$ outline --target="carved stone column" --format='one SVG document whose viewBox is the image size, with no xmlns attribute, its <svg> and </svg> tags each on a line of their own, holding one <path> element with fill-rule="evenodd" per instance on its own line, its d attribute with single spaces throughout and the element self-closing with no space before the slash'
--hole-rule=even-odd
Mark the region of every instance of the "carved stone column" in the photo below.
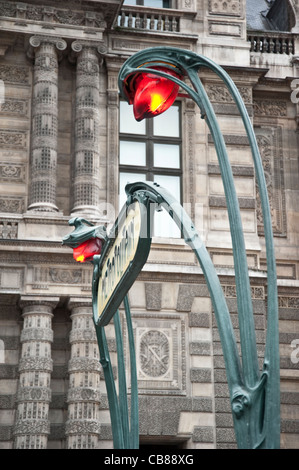
<svg viewBox="0 0 299 470">
<path fill-rule="evenodd" d="M 53 309 L 57 304 L 58 298 L 41 299 L 37 300 L 29 297 L 25 297 L 21 299 L 21 306 L 23 313 L 24 323 L 21 338 L 22 347 L 21 352 L 21 357 L 19 365 L 19 382 L 17 398 L 17 411 L 14 432 L 14 446 L 18 449 L 46 449 L 50 425 L 48 414 L 51 397 L 50 381 L 52 369 L 51 346 L 53 339 L 52 323 Z"/>
<path fill-rule="evenodd" d="M 58 113 L 58 55 L 57 51 L 61 51 L 65 49 L 67 45 L 65 40 L 38 36 L 32 36 L 29 41 L 31 47 L 30 51 L 34 53 L 35 58 L 34 69 L 32 122 L 31 173 L 31 179 L 28 210 L 58 212 L 56 204 L 56 181 L 57 159 Z"/>
<path fill-rule="evenodd" d="M 100 104 L 99 53 L 99 45 L 90 43 L 91 42 L 75 41 L 71 44 L 73 55 L 77 58 L 76 67 L 76 104 L 75 114 L 76 118 L 75 127 L 75 155 L 73 193 L 73 205 L 72 214 L 83 214 L 92 218 L 98 218 L 100 214 L 99 210 L 100 194 L 100 164 L 99 141 L 100 136 L 99 132 L 100 124 L 99 110 Z"/>
<path fill-rule="evenodd" d="M 70 336 L 71 352 L 71 357 L 69 363 L 69 388 L 67 402 L 68 400 L 68 419 L 66 423 L 67 449 L 81 449 L 98 448 L 98 443 L 100 430 L 99 415 L 100 391 L 99 392 L 100 376 L 100 368 L 98 348 L 95 331 L 92 318 L 92 309 L 91 305 L 83 302 L 75 301 L 70 303 L 72 324 L 72 328 Z"/>
</svg>

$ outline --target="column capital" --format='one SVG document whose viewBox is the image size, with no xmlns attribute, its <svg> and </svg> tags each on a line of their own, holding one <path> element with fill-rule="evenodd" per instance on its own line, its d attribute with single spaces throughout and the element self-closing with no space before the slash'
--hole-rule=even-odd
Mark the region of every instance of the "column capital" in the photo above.
<svg viewBox="0 0 299 470">
<path fill-rule="evenodd" d="M 93 41 L 89 40 L 80 39 L 73 41 L 71 44 L 71 51 L 69 57 L 70 62 L 74 63 L 76 60 L 79 54 L 85 49 L 94 49 L 101 59 L 102 59 L 103 56 L 107 54 L 108 49 L 106 45 L 103 41 Z"/>
<path fill-rule="evenodd" d="M 59 301 L 59 297 L 49 297 L 30 295 L 22 295 L 19 301 L 19 305 L 23 312 L 24 314 L 24 310 L 29 311 L 31 309 L 35 310 L 36 308 L 45 307 L 47 311 L 48 309 L 50 314 L 52 311 L 57 305 Z M 45 313 L 47 313 L 46 310 Z"/>
<path fill-rule="evenodd" d="M 87 299 L 81 298 L 72 297 L 69 299 L 68 306 L 69 309 L 72 313 L 72 315 L 77 313 L 78 314 L 83 314 L 92 315 L 92 300 L 89 298 L 85 298 Z"/>
<path fill-rule="evenodd" d="M 27 56 L 31 59 L 33 59 L 35 55 L 35 50 L 39 48 L 42 44 L 50 44 L 54 45 L 58 52 L 60 53 L 66 49 L 67 48 L 67 44 L 65 40 L 59 37 L 47 36 L 46 34 L 45 36 L 41 35 L 34 35 L 29 38 L 29 43 L 27 52 Z"/>
</svg>

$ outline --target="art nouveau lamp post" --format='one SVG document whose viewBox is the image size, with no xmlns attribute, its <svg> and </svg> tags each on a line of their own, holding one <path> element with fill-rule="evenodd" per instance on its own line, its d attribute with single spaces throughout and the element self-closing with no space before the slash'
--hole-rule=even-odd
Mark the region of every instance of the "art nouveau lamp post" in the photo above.
<svg viewBox="0 0 299 470">
<path fill-rule="evenodd" d="M 92 260 L 94 267 L 92 290 L 93 300 L 93 315 L 105 378 L 110 411 L 114 448 L 138 448 L 138 398 L 136 364 L 133 331 L 127 293 L 146 261 L 150 249 L 152 218 L 151 204 L 165 209 L 178 225 L 186 242 L 194 251 L 203 271 L 211 297 L 221 341 L 225 363 L 237 444 L 239 448 L 279 448 L 280 438 L 280 398 L 278 312 L 276 270 L 270 209 L 262 164 L 253 129 L 244 104 L 234 83 L 225 71 L 209 59 L 181 49 L 165 47 L 158 47 L 145 50 L 135 54 L 126 61 L 119 73 L 119 87 L 123 96 L 133 107 L 135 119 L 151 118 L 162 113 L 172 105 L 181 89 L 197 103 L 214 139 L 225 192 L 233 249 L 242 360 L 239 354 L 227 304 L 214 265 L 193 223 L 183 208 L 167 190 L 152 182 L 137 182 L 126 186 L 127 199 L 109 235 L 102 227 L 93 227 L 89 222 L 79 218 L 73 219 L 68 223 L 75 226 L 75 231 L 62 241 L 74 249 L 74 257 L 79 261 Z M 263 369 L 259 371 L 256 343 L 251 293 L 245 245 L 238 200 L 225 144 L 213 109 L 198 75 L 199 68 L 207 67 L 218 75 L 227 87 L 238 107 L 251 147 L 263 214 L 267 264 L 267 333 Z M 124 299 L 124 304 L 129 343 L 131 380 L 131 413 L 129 417 L 123 344 L 118 307 Z M 117 398 L 104 328 L 113 317 L 115 328 L 118 359 L 119 393 Z M 187 77 L 193 87 L 185 83 Z"/>
<path fill-rule="evenodd" d="M 126 61 L 119 73 L 119 88 L 123 96 L 133 107 L 135 118 L 139 120 L 157 115 L 166 110 L 174 101 L 181 88 L 197 103 L 213 137 L 216 149 L 224 187 L 230 225 L 233 249 L 241 346 L 242 362 L 239 358 L 229 315 L 213 266 L 198 236 L 192 238 L 192 233 L 187 234 L 186 240 L 193 248 L 203 269 L 212 299 L 223 349 L 237 442 L 240 448 L 278 448 L 280 440 L 280 400 L 279 367 L 278 310 L 276 271 L 271 218 L 269 203 L 262 164 L 254 132 L 246 108 L 235 84 L 226 72 L 219 66 L 207 58 L 188 51 L 169 47 L 158 47 L 145 50 L 135 54 Z M 260 195 L 263 214 L 266 249 L 268 286 L 267 299 L 267 335 L 263 371 L 259 372 L 251 295 L 246 253 L 239 206 L 231 169 L 224 141 L 213 109 L 198 75 L 198 71 L 203 68 L 208 68 L 220 77 L 235 101 L 243 121 L 251 148 Z M 182 210 L 177 221 L 182 227 Z M 191 83 L 192 87 L 185 83 L 187 77 Z"/>
</svg>

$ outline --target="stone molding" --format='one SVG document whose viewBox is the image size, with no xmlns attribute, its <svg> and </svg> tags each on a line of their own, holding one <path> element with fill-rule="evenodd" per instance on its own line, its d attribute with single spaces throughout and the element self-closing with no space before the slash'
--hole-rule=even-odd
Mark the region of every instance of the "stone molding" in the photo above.
<svg viewBox="0 0 299 470">
<path fill-rule="evenodd" d="M 287 218 L 286 211 L 285 190 L 284 175 L 283 154 L 282 131 L 282 127 L 268 127 L 260 126 L 255 129 L 258 144 L 262 160 L 267 187 L 272 218 L 273 232 L 274 236 L 287 236 Z M 259 191 L 256 187 L 257 198 L 257 213 L 258 231 L 263 236 L 263 222 Z"/>
</svg>

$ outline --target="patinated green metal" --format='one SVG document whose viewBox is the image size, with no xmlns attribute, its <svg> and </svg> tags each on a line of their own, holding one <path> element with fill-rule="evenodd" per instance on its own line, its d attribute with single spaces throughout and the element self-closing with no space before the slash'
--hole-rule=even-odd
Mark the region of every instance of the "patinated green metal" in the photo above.
<svg viewBox="0 0 299 470">
<path fill-rule="evenodd" d="M 113 320 L 115 328 L 115 334 L 117 349 L 117 361 L 118 369 L 119 389 L 117 393 L 106 335 L 105 332 L 105 327 L 95 323 L 96 334 L 99 347 L 100 359 L 103 368 L 108 400 L 110 413 L 113 443 L 115 449 L 139 449 L 139 425 L 138 402 L 138 391 L 135 349 L 131 316 L 128 300 L 126 295 L 124 299 L 125 312 L 129 343 L 129 348 L 131 371 L 131 412 L 129 416 L 129 406 L 128 402 L 126 372 L 124 354 L 123 337 L 119 311 L 117 310 L 113 316 Z"/>
<path fill-rule="evenodd" d="M 255 136 L 245 105 L 236 86 L 225 70 L 206 57 L 177 48 L 158 47 L 141 51 L 135 54 L 126 61 L 119 73 L 119 88 L 125 99 L 124 88 L 129 77 L 137 73 L 144 72 L 166 77 L 179 85 L 198 105 L 214 139 L 225 192 L 232 240 L 235 272 L 239 323 L 242 361 L 239 357 L 226 303 L 215 270 L 207 253 L 197 235 L 191 244 L 199 260 L 206 278 L 214 306 L 225 359 L 237 443 L 240 448 L 280 448 L 280 400 L 279 367 L 278 312 L 276 269 L 270 207 L 262 164 Z M 199 77 L 198 72 L 203 68 L 208 68 L 217 74 L 225 84 L 238 107 L 248 138 L 252 153 L 261 202 L 266 246 L 268 291 L 267 304 L 267 334 L 263 370 L 259 370 L 258 363 L 250 285 L 245 245 L 238 201 L 231 168 L 223 136 L 221 132 L 212 106 Z M 159 65 L 165 68 L 168 64 L 177 67 L 181 74 L 190 80 L 193 89 L 183 81 L 164 72 L 151 68 Z M 192 225 L 180 208 L 179 212 L 184 221 L 177 219 L 179 225 L 185 227 L 186 222 L 192 232 Z M 139 183 L 137 188 L 141 189 L 144 183 Z M 170 205 L 165 199 L 166 209 Z M 130 189 L 129 194 L 135 191 Z M 149 197 L 151 192 L 147 189 Z M 164 198 L 161 194 L 156 196 Z M 171 209 L 170 214 L 175 214 Z"/>
<path fill-rule="evenodd" d="M 92 287 L 93 317 L 99 349 L 100 360 L 103 370 L 107 392 L 111 421 L 114 449 L 138 449 L 139 443 L 138 388 L 134 339 L 129 302 L 126 294 L 147 258 L 151 241 L 148 230 L 151 225 L 150 212 L 147 207 L 149 200 L 137 196 L 137 198 L 129 199 L 120 213 L 108 237 L 105 226 L 95 226 L 84 218 L 77 217 L 70 220 L 68 225 L 76 227 L 72 233 L 65 236 L 62 243 L 74 249 L 91 238 L 100 238 L 104 243 L 102 254 L 94 256 L 92 262 L 94 266 L 93 273 Z M 97 310 L 98 302 L 98 283 L 101 273 L 101 267 L 119 231 L 119 225 L 126 216 L 127 212 L 132 210 L 132 205 L 136 202 L 141 205 L 142 215 L 142 226 L 145 226 L 145 236 L 138 240 L 136 254 L 138 258 L 133 267 L 131 262 L 129 268 L 124 274 L 122 281 L 115 292 L 114 298 L 103 318 L 99 319 Z M 131 411 L 129 416 L 129 409 L 123 339 L 122 329 L 118 307 L 123 300 L 124 306 L 129 347 L 131 378 Z M 117 358 L 119 389 L 117 393 L 105 330 L 105 326 L 112 318 L 114 323 L 117 349 Z"/>
<path fill-rule="evenodd" d="M 133 197 L 129 198 L 123 207 L 118 217 L 107 238 L 100 257 L 94 257 L 94 264 L 97 263 L 96 269 L 94 269 L 93 283 L 94 287 L 93 294 L 93 312 L 95 324 L 102 326 L 107 325 L 110 321 L 147 260 L 150 249 L 151 241 L 150 231 L 152 214 L 148 206 L 150 201 L 141 194 L 137 194 Z M 110 282 L 113 287 L 110 291 L 111 296 L 109 296 L 109 291 L 102 308 L 99 302 L 105 294 L 103 291 L 103 286 Z M 133 233 L 137 231 L 133 223 L 136 217 L 139 233 Z M 130 254 L 132 259 L 126 260 Z M 111 282 L 115 278 L 114 285 Z M 129 219 L 130 223 L 126 225 Z"/>
<path fill-rule="evenodd" d="M 82 217 L 76 217 L 69 220 L 69 225 L 76 228 L 69 234 L 64 237 L 61 243 L 68 246 L 71 248 L 75 248 L 84 242 L 92 238 L 99 238 L 105 241 L 107 237 L 106 228 L 105 226 L 96 226 Z"/>
<path fill-rule="evenodd" d="M 95 227 L 83 218 L 72 219 L 69 224 L 75 226 L 75 230 L 62 241 L 73 249 L 84 241 L 97 236 L 105 241 L 101 255 L 95 255 L 92 262 L 94 267 L 92 286 L 93 316 L 106 385 L 110 411 L 114 449 L 139 448 L 138 387 L 133 329 L 127 293 L 146 261 L 150 249 L 153 206 L 157 209 L 163 207 L 179 226 L 186 242 L 194 251 L 204 274 L 213 304 L 224 356 L 236 437 L 239 448 L 279 448 L 280 438 L 280 400 L 277 284 L 271 216 L 263 168 L 254 132 L 246 108 L 234 83 L 225 71 L 209 59 L 181 49 L 160 47 L 141 51 L 126 61 L 119 74 L 119 87 L 122 93 L 128 76 L 141 72 L 149 72 L 165 77 L 179 84 L 198 105 L 213 137 L 218 157 L 226 198 L 232 241 L 235 271 L 241 350 L 240 357 L 229 311 L 215 267 L 192 221 L 183 208 L 168 191 L 154 183 L 138 182 L 126 186 L 127 201 L 109 235 L 105 231 L 105 227 Z M 266 248 L 268 292 L 267 305 L 267 333 L 263 369 L 259 371 L 251 294 L 245 244 L 237 195 L 225 144 L 212 106 L 197 73 L 203 66 L 213 71 L 223 80 L 239 109 L 251 148 L 262 207 Z M 142 236 L 138 236 L 137 249 L 112 293 L 110 301 L 99 314 L 99 283 L 107 257 L 113 248 L 122 223 L 136 202 L 142 211 Z M 105 326 L 113 319 L 117 346 L 119 389 L 117 394 L 105 331 Z M 122 327 L 118 309 L 123 299 L 130 355 L 131 385 L 131 401 L 129 407 L 128 398 Z M 167 64 L 175 65 L 183 75 L 189 78 L 193 89 L 183 81 L 151 67 L 161 65 L 167 68 Z"/>
</svg>

